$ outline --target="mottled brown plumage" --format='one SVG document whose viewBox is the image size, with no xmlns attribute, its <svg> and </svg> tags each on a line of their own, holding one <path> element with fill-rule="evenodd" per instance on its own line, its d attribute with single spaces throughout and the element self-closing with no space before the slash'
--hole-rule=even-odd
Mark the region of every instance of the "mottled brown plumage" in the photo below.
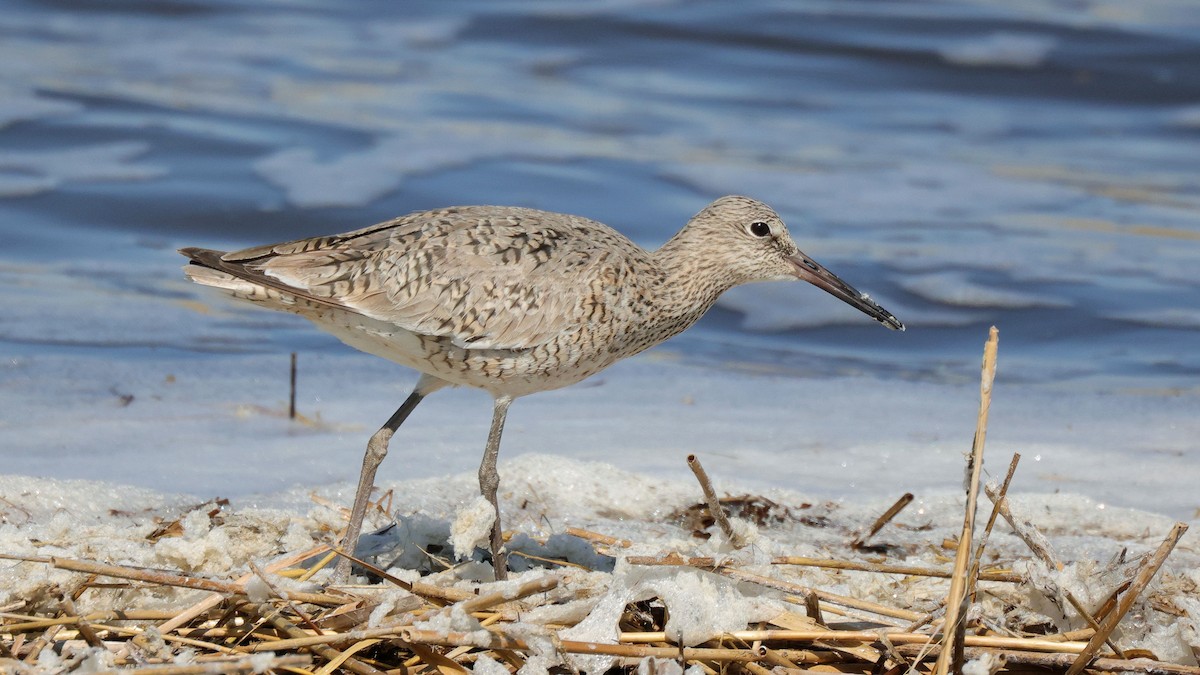
<svg viewBox="0 0 1200 675">
<path fill-rule="evenodd" d="M 480 481 L 495 506 L 495 457 L 508 403 L 516 397 L 572 384 L 683 331 L 701 317 L 724 291 L 744 282 L 804 278 L 893 328 L 903 330 L 899 320 L 798 251 L 780 218 L 765 204 L 745 197 L 730 196 L 711 203 L 658 251 L 646 251 L 606 225 L 581 217 L 514 207 L 470 206 L 415 213 L 354 232 L 252 248 L 230 253 L 193 248 L 180 251 L 192 260 L 184 270 L 195 282 L 219 288 L 236 297 L 304 316 L 352 346 L 423 372 L 415 392 L 370 443 L 346 541 L 356 540 L 374 474 L 392 433 L 422 397 L 448 384 L 487 389 L 498 401 Z M 498 516 L 492 539 L 498 576 L 503 574 Z"/>
</svg>

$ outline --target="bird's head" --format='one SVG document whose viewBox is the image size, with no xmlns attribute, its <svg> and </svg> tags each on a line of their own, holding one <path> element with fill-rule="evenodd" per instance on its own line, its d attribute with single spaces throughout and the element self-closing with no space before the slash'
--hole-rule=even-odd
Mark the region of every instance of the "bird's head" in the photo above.
<svg viewBox="0 0 1200 675">
<path fill-rule="evenodd" d="M 706 247 L 715 254 L 715 263 L 722 265 L 737 283 L 777 280 L 805 280 L 858 309 L 890 329 L 903 331 L 905 326 L 889 312 L 815 261 L 797 247 L 780 217 L 768 206 L 756 200 L 740 196 L 727 196 L 714 201 L 692 218 L 686 229 L 700 235 Z"/>
</svg>

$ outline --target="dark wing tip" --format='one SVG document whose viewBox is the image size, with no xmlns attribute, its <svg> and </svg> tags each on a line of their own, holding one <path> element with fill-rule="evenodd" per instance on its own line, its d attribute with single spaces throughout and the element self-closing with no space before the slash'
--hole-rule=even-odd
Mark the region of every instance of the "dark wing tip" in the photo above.
<svg viewBox="0 0 1200 675">
<path fill-rule="evenodd" d="M 216 250 L 197 247 L 187 247 L 178 249 L 178 253 L 188 258 L 192 263 L 217 268 L 225 252 Z"/>
</svg>

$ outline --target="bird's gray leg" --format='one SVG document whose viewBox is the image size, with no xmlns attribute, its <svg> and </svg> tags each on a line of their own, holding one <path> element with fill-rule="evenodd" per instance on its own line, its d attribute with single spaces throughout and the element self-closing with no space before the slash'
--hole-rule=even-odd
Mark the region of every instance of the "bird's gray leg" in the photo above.
<svg viewBox="0 0 1200 675">
<path fill-rule="evenodd" d="M 369 440 L 363 462 L 354 502 L 346 532 L 341 544 L 342 551 L 352 554 L 358 542 L 377 471 L 387 453 L 390 440 L 394 433 L 425 396 L 444 385 L 444 383 L 424 375 L 405 401 Z M 348 558 L 341 557 L 335 569 L 334 580 L 348 580 L 351 562 Z"/>
<path fill-rule="evenodd" d="M 490 544 L 495 576 L 497 581 L 507 579 L 507 555 L 503 548 L 501 521 L 497 495 L 499 480 L 496 466 L 500 441 L 507 413 L 512 397 L 508 396 L 500 396 L 495 399 L 493 418 L 483 459 L 479 471 L 479 478 L 481 493 L 491 504 L 495 511 L 495 520 L 492 527 Z"/>
</svg>

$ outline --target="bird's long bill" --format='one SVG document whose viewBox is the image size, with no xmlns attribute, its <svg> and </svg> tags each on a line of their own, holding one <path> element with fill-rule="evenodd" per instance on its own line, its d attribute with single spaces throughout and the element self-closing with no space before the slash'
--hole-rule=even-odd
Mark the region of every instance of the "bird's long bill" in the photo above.
<svg viewBox="0 0 1200 675">
<path fill-rule="evenodd" d="M 904 331 L 905 327 L 896 317 L 872 300 L 865 294 L 861 293 L 822 266 L 800 252 L 788 259 L 795 266 L 797 277 L 820 288 L 870 316 L 890 329 Z"/>
</svg>

